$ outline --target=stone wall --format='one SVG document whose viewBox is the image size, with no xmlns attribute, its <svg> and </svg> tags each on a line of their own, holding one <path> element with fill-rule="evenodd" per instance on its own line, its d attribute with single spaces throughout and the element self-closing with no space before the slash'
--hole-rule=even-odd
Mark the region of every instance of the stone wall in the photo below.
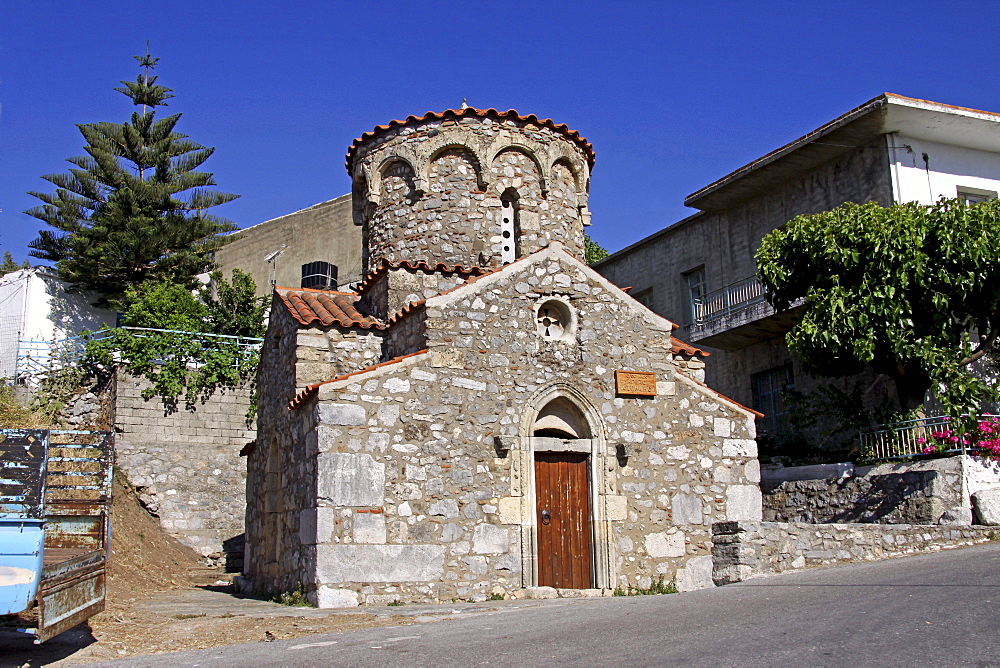
<svg viewBox="0 0 1000 668">
<path fill-rule="evenodd" d="M 260 445 L 252 455 L 248 515 L 248 586 L 273 591 L 303 586 L 315 603 L 329 607 L 400 600 L 485 599 L 492 594 L 511 595 L 535 584 L 534 543 L 537 529 L 532 484 L 535 451 L 547 448 L 532 433 L 534 416 L 553 399 L 569 400 L 585 414 L 586 435 L 570 446 L 588 454 L 592 510 L 595 587 L 647 586 L 660 575 L 683 590 L 711 586 L 711 523 L 760 517 L 759 469 L 751 414 L 686 376 L 701 369 L 680 368 L 672 353 L 671 324 L 654 316 L 554 244 L 547 250 L 426 302 L 426 353 L 370 368 L 301 394 L 290 412 L 285 397 L 291 374 L 270 336 L 265 348 L 261 380 L 281 389 L 272 406 L 262 410 Z M 547 339 L 538 332 L 536 308 L 555 292 L 576 314 L 566 338 Z M 615 369 L 653 371 L 657 376 L 656 397 L 621 396 L 615 391 Z"/>
<path fill-rule="evenodd" d="M 765 521 L 818 523 L 958 524 L 971 525 L 971 506 L 963 481 L 963 462 L 960 457 L 918 462 L 886 464 L 875 467 L 859 467 L 853 470 L 855 475 L 819 480 L 797 480 L 762 484 L 764 510 L 763 517 Z"/>
<path fill-rule="evenodd" d="M 753 577 L 812 567 L 876 560 L 938 551 L 945 549 L 977 544 L 997 539 L 996 531 L 987 527 L 948 527 L 936 525 L 834 524 L 781 523 L 771 522 L 740 522 L 715 523 L 712 528 L 714 568 L 713 577 L 715 584 L 722 585 L 746 580 Z"/>
<path fill-rule="evenodd" d="M 361 297 L 357 306 L 366 313 L 377 318 L 386 319 L 400 311 L 409 304 L 428 298 L 464 283 L 466 274 L 455 272 L 433 272 L 408 266 L 387 268 L 372 277 L 359 289 Z"/>
<path fill-rule="evenodd" d="M 118 379 L 113 420 L 116 432 L 117 465 L 137 491 L 147 509 L 158 516 L 161 525 L 167 532 L 205 557 L 222 558 L 224 553 L 241 552 L 245 507 L 245 463 L 239 451 L 255 437 L 255 431 L 245 423 L 250 400 L 249 389 L 220 390 L 193 410 L 182 408 L 170 414 L 158 398 L 144 400 L 140 394 L 148 385 L 146 380 L 121 375 Z"/>
<path fill-rule="evenodd" d="M 349 156 L 357 223 L 365 226 L 366 267 L 371 270 L 382 260 L 424 260 L 469 266 L 500 266 L 504 239 L 500 233 L 504 198 L 517 210 L 515 240 L 517 257 L 529 254 L 557 239 L 576 255 L 583 256 L 583 227 L 590 222 L 586 208 L 589 185 L 589 159 L 578 143 L 549 125 L 513 115 L 470 110 L 382 126 L 374 134 L 357 141 Z"/>
</svg>

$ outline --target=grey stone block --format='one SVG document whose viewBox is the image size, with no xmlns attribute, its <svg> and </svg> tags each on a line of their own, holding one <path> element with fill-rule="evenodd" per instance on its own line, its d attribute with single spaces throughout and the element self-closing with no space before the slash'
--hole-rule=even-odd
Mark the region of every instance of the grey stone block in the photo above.
<svg viewBox="0 0 1000 668">
<path fill-rule="evenodd" d="M 362 507 L 382 506 L 384 502 L 385 474 L 385 465 L 375 461 L 371 455 L 344 453 L 321 453 L 317 456 L 318 476 L 318 495 L 337 506 Z"/>
<path fill-rule="evenodd" d="M 339 404 L 321 403 L 318 408 L 319 416 L 319 421 L 324 424 L 348 426 L 359 426 L 365 424 L 366 418 L 364 407 L 354 404 Z"/>
<path fill-rule="evenodd" d="M 473 537 L 473 551 L 478 554 L 500 554 L 508 552 L 509 548 L 509 530 L 488 524 L 481 524 L 476 526 Z"/>
<path fill-rule="evenodd" d="M 973 506 L 980 524 L 991 526 L 1000 526 L 1000 489 L 979 490 L 972 495 Z"/>
<path fill-rule="evenodd" d="M 672 514 L 674 523 L 678 525 L 691 524 L 700 524 L 704 523 L 703 505 L 699 496 L 692 494 L 676 493 L 672 498 Z M 729 518 L 732 519 L 742 519 L 740 518 Z"/>
<path fill-rule="evenodd" d="M 320 582 L 332 584 L 351 582 L 427 582 L 443 578 L 444 545 L 353 545 L 339 544 L 318 546 L 317 551 L 317 578 Z"/>
</svg>

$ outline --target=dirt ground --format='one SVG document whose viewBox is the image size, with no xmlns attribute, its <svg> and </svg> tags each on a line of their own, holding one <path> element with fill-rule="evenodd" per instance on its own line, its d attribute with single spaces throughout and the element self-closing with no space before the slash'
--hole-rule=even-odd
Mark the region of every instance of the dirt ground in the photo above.
<svg viewBox="0 0 1000 668">
<path fill-rule="evenodd" d="M 413 619 L 401 615 L 318 611 L 311 608 L 294 608 L 229 596 L 229 575 L 200 563 L 198 555 L 162 531 L 157 520 L 143 509 L 131 489 L 116 481 L 112 510 L 112 552 L 108 567 L 106 610 L 82 625 L 36 647 L 29 638 L 7 634 L 0 635 L 0 666 L 75 665 L 132 656 L 290 638 L 311 634 L 411 623 Z"/>
</svg>

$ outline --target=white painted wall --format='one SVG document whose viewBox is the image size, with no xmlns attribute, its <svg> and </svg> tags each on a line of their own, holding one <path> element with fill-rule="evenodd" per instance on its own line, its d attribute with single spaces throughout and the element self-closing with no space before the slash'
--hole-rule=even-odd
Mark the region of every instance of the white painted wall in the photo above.
<svg viewBox="0 0 1000 668">
<path fill-rule="evenodd" d="M 941 197 L 955 198 L 959 187 L 963 187 L 1000 193 L 1000 153 L 956 146 L 919 139 L 901 134 L 891 134 L 887 136 L 891 164 L 894 198 L 896 202 L 915 201 L 924 204 L 932 204 Z M 928 157 L 927 168 L 922 157 L 925 152 Z"/>
<path fill-rule="evenodd" d="M 19 342 L 26 341 L 52 342 L 78 335 L 83 330 L 96 330 L 105 324 L 114 326 L 117 313 L 107 309 L 99 309 L 92 306 L 93 295 L 68 293 L 63 282 L 56 278 L 44 266 L 15 271 L 0 278 L 0 378 L 13 378 L 16 366 Z"/>
</svg>

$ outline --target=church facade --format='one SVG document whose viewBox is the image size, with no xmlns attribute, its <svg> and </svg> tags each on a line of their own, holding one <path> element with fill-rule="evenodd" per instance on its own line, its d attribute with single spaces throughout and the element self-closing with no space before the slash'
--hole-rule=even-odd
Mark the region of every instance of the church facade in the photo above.
<svg viewBox="0 0 1000 668">
<path fill-rule="evenodd" d="M 376 603 L 549 595 L 591 595 L 670 581 L 683 591 L 712 585 L 711 525 L 717 521 L 761 519 L 753 412 L 704 386 L 705 353 L 672 337 L 676 325 L 649 310 L 582 262 L 593 149 L 576 131 L 530 115 L 465 108 L 394 121 L 356 139 L 347 153 L 355 220 L 362 230 L 365 278 L 354 293 L 277 287 L 260 367 L 257 446 L 248 456 L 245 588 L 273 593 L 301 587 L 320 608 Z"/>
</svg>

